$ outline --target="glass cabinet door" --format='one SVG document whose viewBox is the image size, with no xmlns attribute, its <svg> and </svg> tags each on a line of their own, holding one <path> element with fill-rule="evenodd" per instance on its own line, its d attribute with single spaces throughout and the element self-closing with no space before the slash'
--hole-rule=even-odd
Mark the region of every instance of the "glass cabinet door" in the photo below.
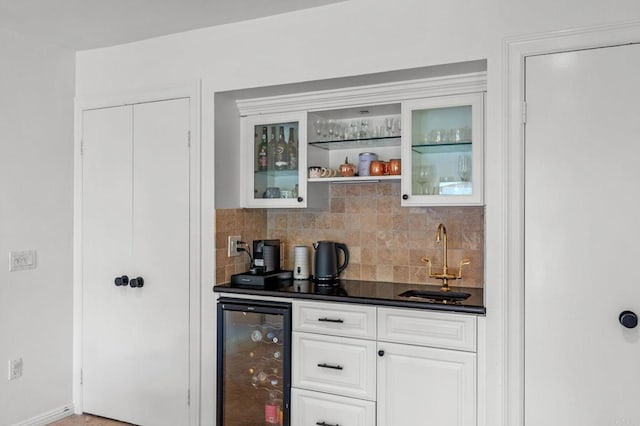
<svg viewBox="0 0 640 426">
<path fill-rule="evenodd" d="M 245 207 L 306 207 L 306 176 L 302 173 L 306 168 L 306 119 L 305 114 L 299 113 L 292 114 L 273 114 L 247 117 L 243 126 L 244 132 L 243 139 L 246 151 L 245 160 L 247 164 L 245 178 Z"/>
<path fill-rule="evenodd" d="M 402 180 L 402 205 L 479 205 L 483 203 L 483 139 L 484 133 L 483 92 L 465 95 L 445 96 L 403 102 L 402 108 L 403 123 L 402 152 L 402 161 L 409 167 L 403 167 Z"/>
</svg>

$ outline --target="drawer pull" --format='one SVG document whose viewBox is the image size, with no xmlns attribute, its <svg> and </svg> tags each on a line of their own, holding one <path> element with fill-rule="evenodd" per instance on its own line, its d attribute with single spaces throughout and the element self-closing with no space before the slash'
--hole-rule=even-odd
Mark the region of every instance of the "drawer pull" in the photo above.
<svg viewBox="0 0 640 426">
<path fill-rule="evenodd" d="M 327 423 L 323 421 L 321 422 L 316 422 L 316 425 L 321 426 L 341 426 L 338 424 L 333 424 Z"/>
<path fill-rule="evenodd" d="M 316 365 L 322 368 L 326 368 L 338 370 L 343 370 L 343 367 L 339 365 L 332 365 L 324 363 L 320 363 Z"/>
<path fill-rule="evenodd" d="M 339 323 L 343 323 L 345 322 L 341 319 L 334 319 L 323 317 L 325 318 L 319 318 L 318 321 L 321 322 L 326 322 Z"/>
</svg>

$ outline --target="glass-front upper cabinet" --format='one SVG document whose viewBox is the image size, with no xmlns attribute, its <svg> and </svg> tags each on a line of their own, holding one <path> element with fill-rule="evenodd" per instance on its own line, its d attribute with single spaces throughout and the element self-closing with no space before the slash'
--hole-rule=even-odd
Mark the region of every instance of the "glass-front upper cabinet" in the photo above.
<svg viewBox="0 0 640 426">
<path fill-rule="evenodd" d="M 484 93 L 469 94 L 437 97 L 406 101 L 402 103 L 403 134 L 402 139 L 402 160 L 403 164 L 402 184 L 402 206 L 437 205 L 483 205 L 483 193 L 484 113 Z"/>
<path fill-rule="evenodd" d="M 244 174 L 244 207 L 306 207 L 306 145 L 306 113 L 295 113 L 269 114 L 245 117 L 242 126 L 243 132 L 244 164 L 247 165 Z"/>
</svg>

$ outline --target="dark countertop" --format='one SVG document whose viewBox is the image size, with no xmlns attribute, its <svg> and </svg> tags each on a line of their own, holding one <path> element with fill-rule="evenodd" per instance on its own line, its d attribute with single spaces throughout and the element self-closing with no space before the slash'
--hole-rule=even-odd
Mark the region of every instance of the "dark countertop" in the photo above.
<svg viewBox="0 0 640 426">
<path fill-rule="evenodd" d="M 213 291 L 219 293 L 239 294 L 315 300 L 365 304 L 383 306 L 414 308 L 485 315 L 486 311 L 484 304 L 483 289 L 459 287 L 451 287 L 451 291 L 457 293 L 462 292 L 470 294 L 469 298 L 460 302 L 454 302 L 438 301 L 421 297 L 407 297 L 398 295 L 408 290 L 431 291 L 439 292 L 440 286 L 436 285 L 429 285 L 353 280 L 340 280 L 337 285 L 329 287 L 319 286 L 308 280 L 286 280 L 279 285 L 268 289 L 232 285 L 228 283 L 213 286 Z"/>
</svg>

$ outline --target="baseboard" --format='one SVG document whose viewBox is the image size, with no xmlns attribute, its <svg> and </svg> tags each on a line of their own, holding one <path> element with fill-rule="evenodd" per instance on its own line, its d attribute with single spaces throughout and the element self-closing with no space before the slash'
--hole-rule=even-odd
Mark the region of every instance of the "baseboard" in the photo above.
<svg viewBox="0 0 640 426">
<path fill-rule="evenodd" d="M 12 426 L 44 426 L 55 421 L 65 418 L 74 414 L 73 404 L 69 404 L 49 411 L 41 414 L 32 418 L 15 424 Z"/>
</svg>

